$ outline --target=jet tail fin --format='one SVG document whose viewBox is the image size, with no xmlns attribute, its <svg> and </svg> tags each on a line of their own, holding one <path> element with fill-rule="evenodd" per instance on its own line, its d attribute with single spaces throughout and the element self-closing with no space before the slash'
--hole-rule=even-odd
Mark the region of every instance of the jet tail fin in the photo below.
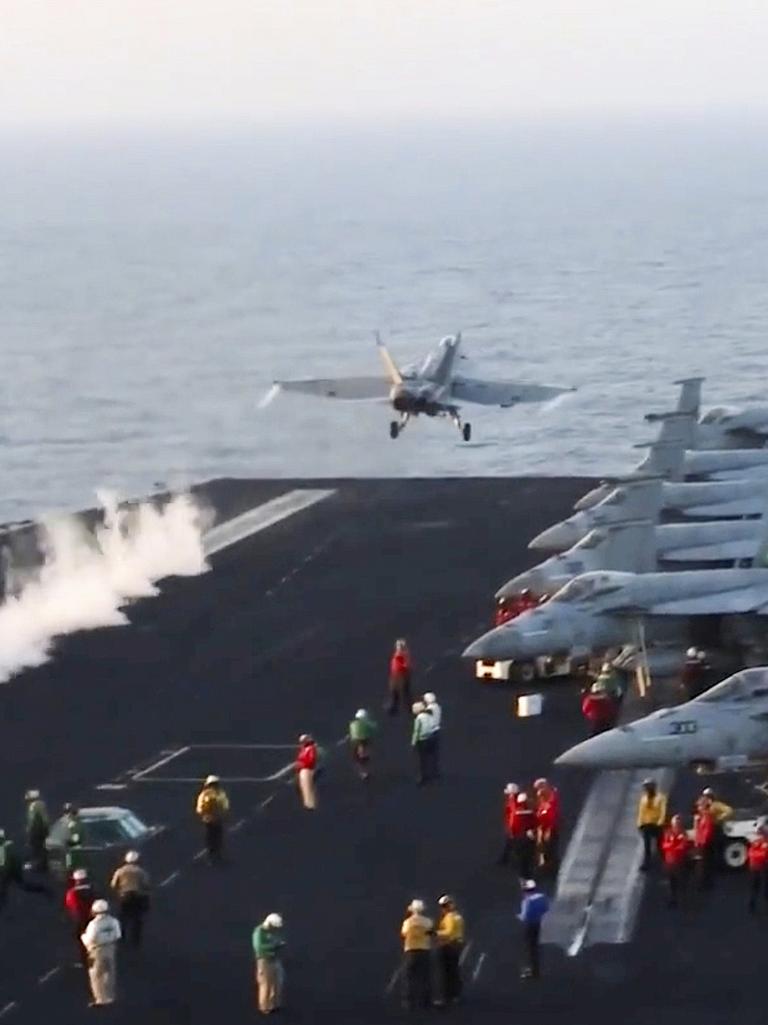
<svg viewBox="0 0 768 1025">
<path fill-rule="evenodd" d="M 386 346 L 381 339 L 378 330 L 375 334 L 377 345 L 388 377 L 392 385 L 400 385 L 403 380 L 402 374 L 395 361 Z"/>
<path fill-rule="evenodd" d="M 604 551 L 606 569 L 639 573 L 654 572 L 657 568 L 657 559 L 654 523 L 651 519 L 636 519 L 612 524 L 604 528 L 606 532 Z"/>
<path fill-rule="evenodd" d="M 704 379 L 703 377 L 692 377 L 679 380 L 674 383 L 680 387 L 680 392 L 678 400 L 677 411 L 684 413 L 690 413 L 698 420 L 700 413 L 702 384 Z"/>
</svg>

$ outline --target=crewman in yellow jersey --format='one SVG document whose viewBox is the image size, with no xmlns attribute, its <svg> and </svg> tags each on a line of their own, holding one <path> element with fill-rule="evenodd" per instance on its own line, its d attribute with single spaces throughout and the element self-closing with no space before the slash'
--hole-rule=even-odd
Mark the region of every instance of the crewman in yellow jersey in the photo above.
<svg viewBox="0 0 768 1025">
<path fill-rule="evenodd" d="M 401 926 L 404 956 L 403 967 L 403 1006 L 409 1010 L 419 1007 L 428 1009 L 431 1005 L 431 949 L 434 932 L 434 922 L 424 915 L 425 905 L 421 899 L 413 899 L 408 906 L 407 915 Z"/>
<path fill-rule="evenodd" d="M 637 827 L 643 840 L 644 856 L 640 870 L 648 872 L 654 859 L 660 856 L 661 848 L 661 839 L 667 816 L 667 796 L 659 791 L 655 780 L 648 778 L 642 782 L 642 793 L 638 802 L 637 819 Z"/>
<path fill-rule="evenodd" d="M 436 932 L 438 963 L 440 982 L 440 997 L 434 1002 L 439 1006 L 458 1003 L 462 994 L 461 966 L 460 961 L 464 943 L 464 921 L 452 897 L 444 895 L 439 898 L 440 916 L 437 926 Z"/>
</svg>

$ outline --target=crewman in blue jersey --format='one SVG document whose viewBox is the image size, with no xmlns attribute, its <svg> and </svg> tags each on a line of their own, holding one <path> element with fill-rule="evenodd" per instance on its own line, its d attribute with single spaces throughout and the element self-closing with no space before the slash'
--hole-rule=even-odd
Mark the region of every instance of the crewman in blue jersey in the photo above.
<svg viewBox="0 0 768 1025">
<path fill-rule="evenodd" d="M 538 978 L 540 974 L 540 938 L 541 924 L 550 906 L 549 898 L 540 889 L 535 880 L 526 879 L 522 881 L 523 897 L 518 918 L 523 924 L 523 932 L 527 963 L 521 971 L 521 978 L 528 979 Z"/>
</svg>

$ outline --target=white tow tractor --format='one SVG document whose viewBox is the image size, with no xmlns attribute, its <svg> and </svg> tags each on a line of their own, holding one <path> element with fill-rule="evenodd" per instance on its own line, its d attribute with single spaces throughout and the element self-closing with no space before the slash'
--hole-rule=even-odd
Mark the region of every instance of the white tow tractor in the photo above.
<svg viewBox="0 0 768 1025">
<path fill-rule="evenodd" d="M 743 868 L 747 861 L 747 850 L 750 842 L 757 837 L 759 827 L 766 823 L 766 816 L 762 815 L 758 816 L 748 810 L 735 810 L 733 819 L 727 820 L 723 823 L 723 831 L 726 838 L 722 848 L 722 860 L 725 867 L 736 870 Z"/>
<path fill-rule="evenodd" d="M 483 681 L 501 681 L 528 684 L 538 679 L 544 680 L 571 676 L 584 662 L 578 662 L 569 656 L 542 656 L 532 661 L 520 662 L 509 660 L 496 661 L 490 660 L 477 660 L 475 666 L 476 678 Z"/>
</svg>

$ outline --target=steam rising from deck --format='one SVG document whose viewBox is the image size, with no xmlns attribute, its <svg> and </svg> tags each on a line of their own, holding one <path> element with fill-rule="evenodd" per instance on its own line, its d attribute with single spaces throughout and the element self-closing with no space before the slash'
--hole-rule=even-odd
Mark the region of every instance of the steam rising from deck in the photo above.
<svg viewBox="0 0 768 1025">
<path fill-rule="evenodd" d="M 170 575 L 193 576 L 207 570 L 203 547 L 203 534 L 207 525 L 205 512 L 187 495 L 178 495 L 161 507 L 149 502 L 120 509 L 115 495 L 98 494 L 104 520 L 92 533 L 80 518 L 71 516 L 42 522 L 40 543 L 44 556 L 43 567 L 33 570 L 9 566 L 6 591 L 9 596 L 0 607 L 0 683 L 23 669 L 46 662 L 55 636 L 98 627 L 123 625 L 129 622 L 121 607 L 131 600 L 158 594 L 156 582 Z"/>
</svg>

